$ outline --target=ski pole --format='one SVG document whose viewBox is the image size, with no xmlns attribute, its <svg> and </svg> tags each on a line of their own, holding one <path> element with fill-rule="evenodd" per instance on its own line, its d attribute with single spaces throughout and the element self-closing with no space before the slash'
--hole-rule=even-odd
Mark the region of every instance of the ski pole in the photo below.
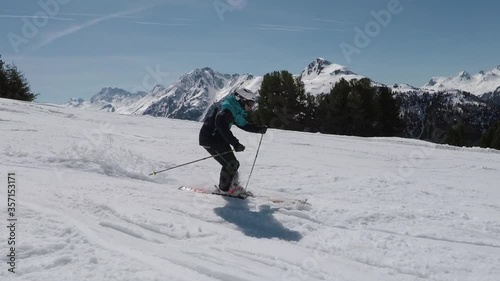
<svg viewBox="0 0 500 281">
<path fill-rule="evenodd" d="M 198 162 L 208 159 L 216 157 L 229 153 L 234 152 L 234 150 L 229 150 L 231 151 L 224 152 L 216 155 L 210 156 L 200 159 L 186 163 L 173 167 L 169 168 L 159 171 L 153 171 L 153 172 L 149 174 L 151 176 L 160 173 L 178 168 L 184 166 Z"/>
<path fill-rule="evenodd" d="M 259 144 L 256 154 L 251 170 L 250 174 L 245 187 L 245 192 L 246 192 L 251 176 L 257 159 L 263 138 L 264 134 L 262 134 Z"/>
</svg>

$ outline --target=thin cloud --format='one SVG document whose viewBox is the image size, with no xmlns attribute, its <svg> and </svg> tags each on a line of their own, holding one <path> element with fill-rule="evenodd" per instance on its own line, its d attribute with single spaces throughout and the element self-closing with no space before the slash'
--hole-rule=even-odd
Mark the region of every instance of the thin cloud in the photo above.
<svg viewBox="0 0 500 281">
<path fill-rule="evenodd" d="M 253 27 L 254 29 L 261 30 L 271 30 L 282 31 L 299 32 L 303 32 L 306 30 L 300 29 L 289 28 L 283 27 Z"/>
<path fill-rule="evenodd" d="M 0 18 L 26 18 L 37 19 L 46 18 L 51 20 L 55 20 L 70 21 L 74 19 L 70 18 L 52 17 L 47 16 L 47 17 L 38 16 L 28 15 L 0 15 Z"/>
<path fill-rule="evenodd" d="M 168 53 L 177 54 L 192 55 L 196 55 L 223 56 L 231 56 L 242 55 L 241 53 L 237 52 L 220 52 L 202 51 L 196 51 L 192 50 L 194 51 L 178 51 L 166 52 Z"/>
<path fill-rule="evenodd" d="M 86 17 L 104 17 L 109 16 L 105 14 L 93 13 L 58 13 L 61 15 L 77 16 Z M 123 15 L 116 15 L 113 17 L 118 18 L 141 18 L 136 16 Z"/>
<path fill-rule="evenodd" d="M 153 22 L 135 22 L 135 23 L 143 25 L 152 25 L 169 26 L 191 26 L 194 24 L 182 23 L 171 23 Z"/>
<path fill-rule="evenodd" d="M 419 30 L 405 30 L 405 32 L 419 33 L 424 34 L 432 34 L 430 35 L 442 34 L 442 32 L 429 31 Z"/>
<path fill-rule="evenodd" d="M 297 26 L 278 25 L 264 24 L 259 24 L 255 27 L 253 27 L 254 29 L 265 30 L 290 31 L 293 32 L 318 31 L 328 31 L 341 32 L 345 32 L 345 30 L 339 29 L 319 28 L 315 27 Z"/>
<path fill-rule="evenodd" d="M 322 22 L 332 23 L 339 24 L 343 24 L 356 25 L 356 23 L 347 21 L 342 21 L 326 19 L 316 18 L 314 19 L 313 20 L 313 21 Z"/>
<path fill-rule="evenodd" d="M 167 20 L 176 21 L 188 21 L 197 22 L 201 21 L 199 19 L 189 18 L 167 18 Z"/>
<path fill-rule="evenodd" d="M 62 16 L 68 16 L 89 17 L 102 17 L 107 16 L 106 14 L 98 13 L 80 13 L 62 12 L 58 12 L 57 15 Z M 23 14 L 29 13 L 29 11 L 23 10 L 0 9 L 1 12 L 10 12 L 25 13 Z M 0 15 L 0 17 L 22 17 L 35 18 L 38 16 L 30 15 L 25 15 L 27 16 L 22 15 L 16 16 L 18 15 Z M 116 18 L 141 18 L 136 16 L 122 15 L 117 15 Z M 49 17 L 52 19 L 56 19 L 58 18 Z"/>
<path fill-rule="evenodd" d="M 136 9 L 128 10 L 108 15 L 103 16 L 99 18 L 92 20 L 80 25 L 76 25 L 54 33 L 46 35 L 44 39 L 38 44 L 33 49 L 38 49 L 42 47 L 46 46 L 59 39 L 77 32 L 81 30 L 98 24 L 104 21 L 114 18 L 121 17 L 133 14 L 135 14 L 152 7 L 152 5 L 148 5 L 148 6 Z"/>
</svg>

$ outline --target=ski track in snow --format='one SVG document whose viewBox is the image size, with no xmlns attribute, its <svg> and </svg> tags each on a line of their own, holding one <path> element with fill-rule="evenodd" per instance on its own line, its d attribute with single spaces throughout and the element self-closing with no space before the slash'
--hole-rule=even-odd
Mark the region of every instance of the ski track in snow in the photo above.
<svg viewBox="0 0 500 281">
<path fill-rule="evenodd" d="M 18 262 L 15 275 L 7 271 L 7 242 L 0 242 L 0 280 L 246 280 L 393 280 L 401 281 L 434 280 L 438 281 L 471 280 L 500 281 L 500 193 L 499 189 L 500 152 L 476 148 L 459 148 L 397 138 L 360 138 L 271 130 L 266 134 L 249 187 L 255 194 L 275 198 L 309 199 L 310 207 L 273 203 L 264 198 L 236 199 L 176 190 L 179 185 L 210 187 L 218 180 L 219 166 L 211 159 L 152 177 L 148 176 L 151 171 L 206 157 L 206 152 L 197 145 L 200 123 L 142 116 L 128 116 L 63 108 L 53 105 L 34 104 L 0 99 L 0 170 L 5 178 L 7 172 L 15 172 L 18 186 L 16 196 L 18 220 L 16 256 Z M 260 136 L 235 130 L 234 134 L 247 146 L 247 152 L 236 154 L 241 163 L 242 181 L 246 182 Z M 6 222 L 6 207 L 0 218 Z M 6 203 L 6 191 L 1 196 Z"/>
</svg>

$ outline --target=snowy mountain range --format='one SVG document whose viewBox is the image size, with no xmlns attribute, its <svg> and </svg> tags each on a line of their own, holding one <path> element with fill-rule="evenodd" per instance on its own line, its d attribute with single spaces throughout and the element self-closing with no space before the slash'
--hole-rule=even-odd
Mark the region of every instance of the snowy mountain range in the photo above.
<svg viewBox="0 0 500 281">
<path fill-rule="evenodd" d="M 262 81 L 262 77 L 257 77 L 250 74 L 238 75 L 240 74 L 224 74 L 217 72 L 210 68 L 206 67 L 201 69 L 196 69 L 184 75 L 177 81 L 167 88 L 160 85 L 156 86 L 150 93 L 130 93 L 124 90 L 115 88 L 106 88 L 96 95 L 89 101 L 84 101 L 81 99 L 71 99 L 65 106 L 85 109 L 116 112 L 116 113 L 138 115 L 148 115 L 173 118 L 177 119 L 200 120 L 205 116 L 211 105 L 218 101 L 239 87 L 245 87 L 255 91 L 259 89 Z"/>
<path fill-rule="evenodd" d="M 200 121 L 204 119 L 211 107 L 238 87 L 245 87 L 255 91 L 259 90 L 263 77 L 250 74 L 223 74 L 208 67 L 196 69 L 180 77 L 178 81 L 167 87 L 158 85 L 149 93 L 144 92 L 132 93 L 116 88 L 105 88 L 87 102 L 80 99 L 72 99 L 64 105 L 71 107 L 114 112 L 124 114 L 147 115 Z M 402 94 L 414 92 L 453 92 L 462 91 L 469 92 L 477 96 L 484 96 L 485 100 L 500 103 L 500 66 L 488 72 L 482 71 L 475 75 L 471 75 L 464 71 L 455 76 L 445 77 L 435 77 L 427 84 L 420 88 L 407 84 L 397 84 L 390 87 L 394 92 Z M 298 75 L 305 85 L 306 92 L 315 95 L 326 93 L 342 78 L 348 80 L 365 78 L 365 76 L 356 73 L 344 66 L 330 62 L 322 58 L 318 58 L 313 61 Z M 385 86 L 385 84 L 371 80 L 374 86 Z"/>
<path fill-rule="evenodd" d="M 144 98 L 141 102 L 144 102 L 141 106 L 135 113 L 155 116 L 160 117 L 167 117 L 179 119 L 200 120 L 204 118 L 210 108 L 213 104 L 240 87 L 248 88 L 254 91 L 258 90 L 262 81 L 262 77 L 257 77 L 250 74 L 238 75 L 240 74 L 224 74 L 217 72 L 210 68 L 206 67 L 201 69 L 196 69 L 182 76 L 179 80 L 169 87 Z"/>
<path fill-rule="evenodd" d="M 79 108 L 111 112 L 114 112 L 121 109 L 133 106 L 140 100 L 149 93 L 143 91 L 141 92 L 131 93 L 125 90 L 117 88 L 113 88 L 107 87 L 108 88 L 103 88 L 100 92 L 91 98 L 90 101 L 86 101 L 80 98 L 73 98 L 68 101 L 65 105 L 69 107 Z"/>
<path fill-rule="evenodd" d="M 425 90 L 441 91 L 454 90 L 459 90 L 472 93 L 477 96 L 481 96 L 486 93 L 494 92 L 500 88 L 500 65 L 498 67 L 488 72 L 482 71 L 476 74 L 472 75 L 465 71 L 462 71 L 456 75 L 448 77 L 434 77 L 422 88 Z"/>
<path fill-rule="evenodd" d="M 192 120 L 202 120 L 213 105 L 239 87 L 244 87 L 254 91 L 259 91 L 263 77 L 250 74 L 223 74 L 208 67 L 196 69 L 180 77 L 178 81 L 166 88 L 160 85 L 156 86 L 150 93 L 131 93 L 122 89 L 112 88 L 105 88 L 87 102 L 81 99 L 72 99 L 63 105 L 70 107 L 113 112 L 124 114 L 147 115 Z M 322 58 L 318 58 L 312 62 L 298 75 L 304 83 L 307 92 L 316 95 L 329 92 L 336 82 L 343 78 L 348 80 L 365 78 L 353 72 L 344 66 L 332 63 Z M 376 85 L 384 85 L 377 82 L 372 82 Z"/>
</svg>

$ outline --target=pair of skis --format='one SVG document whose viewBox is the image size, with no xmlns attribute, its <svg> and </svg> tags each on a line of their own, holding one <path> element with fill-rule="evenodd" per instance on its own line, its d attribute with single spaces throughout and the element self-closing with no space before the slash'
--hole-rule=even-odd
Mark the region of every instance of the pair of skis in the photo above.
<svg viewBox="0 0 500 281">
<path fill-rule="evenodd" d="M 235 198 L 240 199 L 247 199 L 248 197 L 257 198 L 261 198 L 269 201 L 276 204 L 291 203 L 301 205 L 301 206 L 310 205 L 307 199 L 302 200 L 298 199 L 287 199 L 273 198 L 266 196 L 259 195 L 255 195 L 251 192 L 247 190 L 245 194 L 241 194 L 237 196 L 233 196 L 227 193 L 222 192 L 215 188 L 211 190 L 210 189 L 198 188 L 183 186 L 179 186 L 179 190 L 189 191 L 197 193 L 205 194 L 209 194 L 222 196 Z"/>
</svg>

